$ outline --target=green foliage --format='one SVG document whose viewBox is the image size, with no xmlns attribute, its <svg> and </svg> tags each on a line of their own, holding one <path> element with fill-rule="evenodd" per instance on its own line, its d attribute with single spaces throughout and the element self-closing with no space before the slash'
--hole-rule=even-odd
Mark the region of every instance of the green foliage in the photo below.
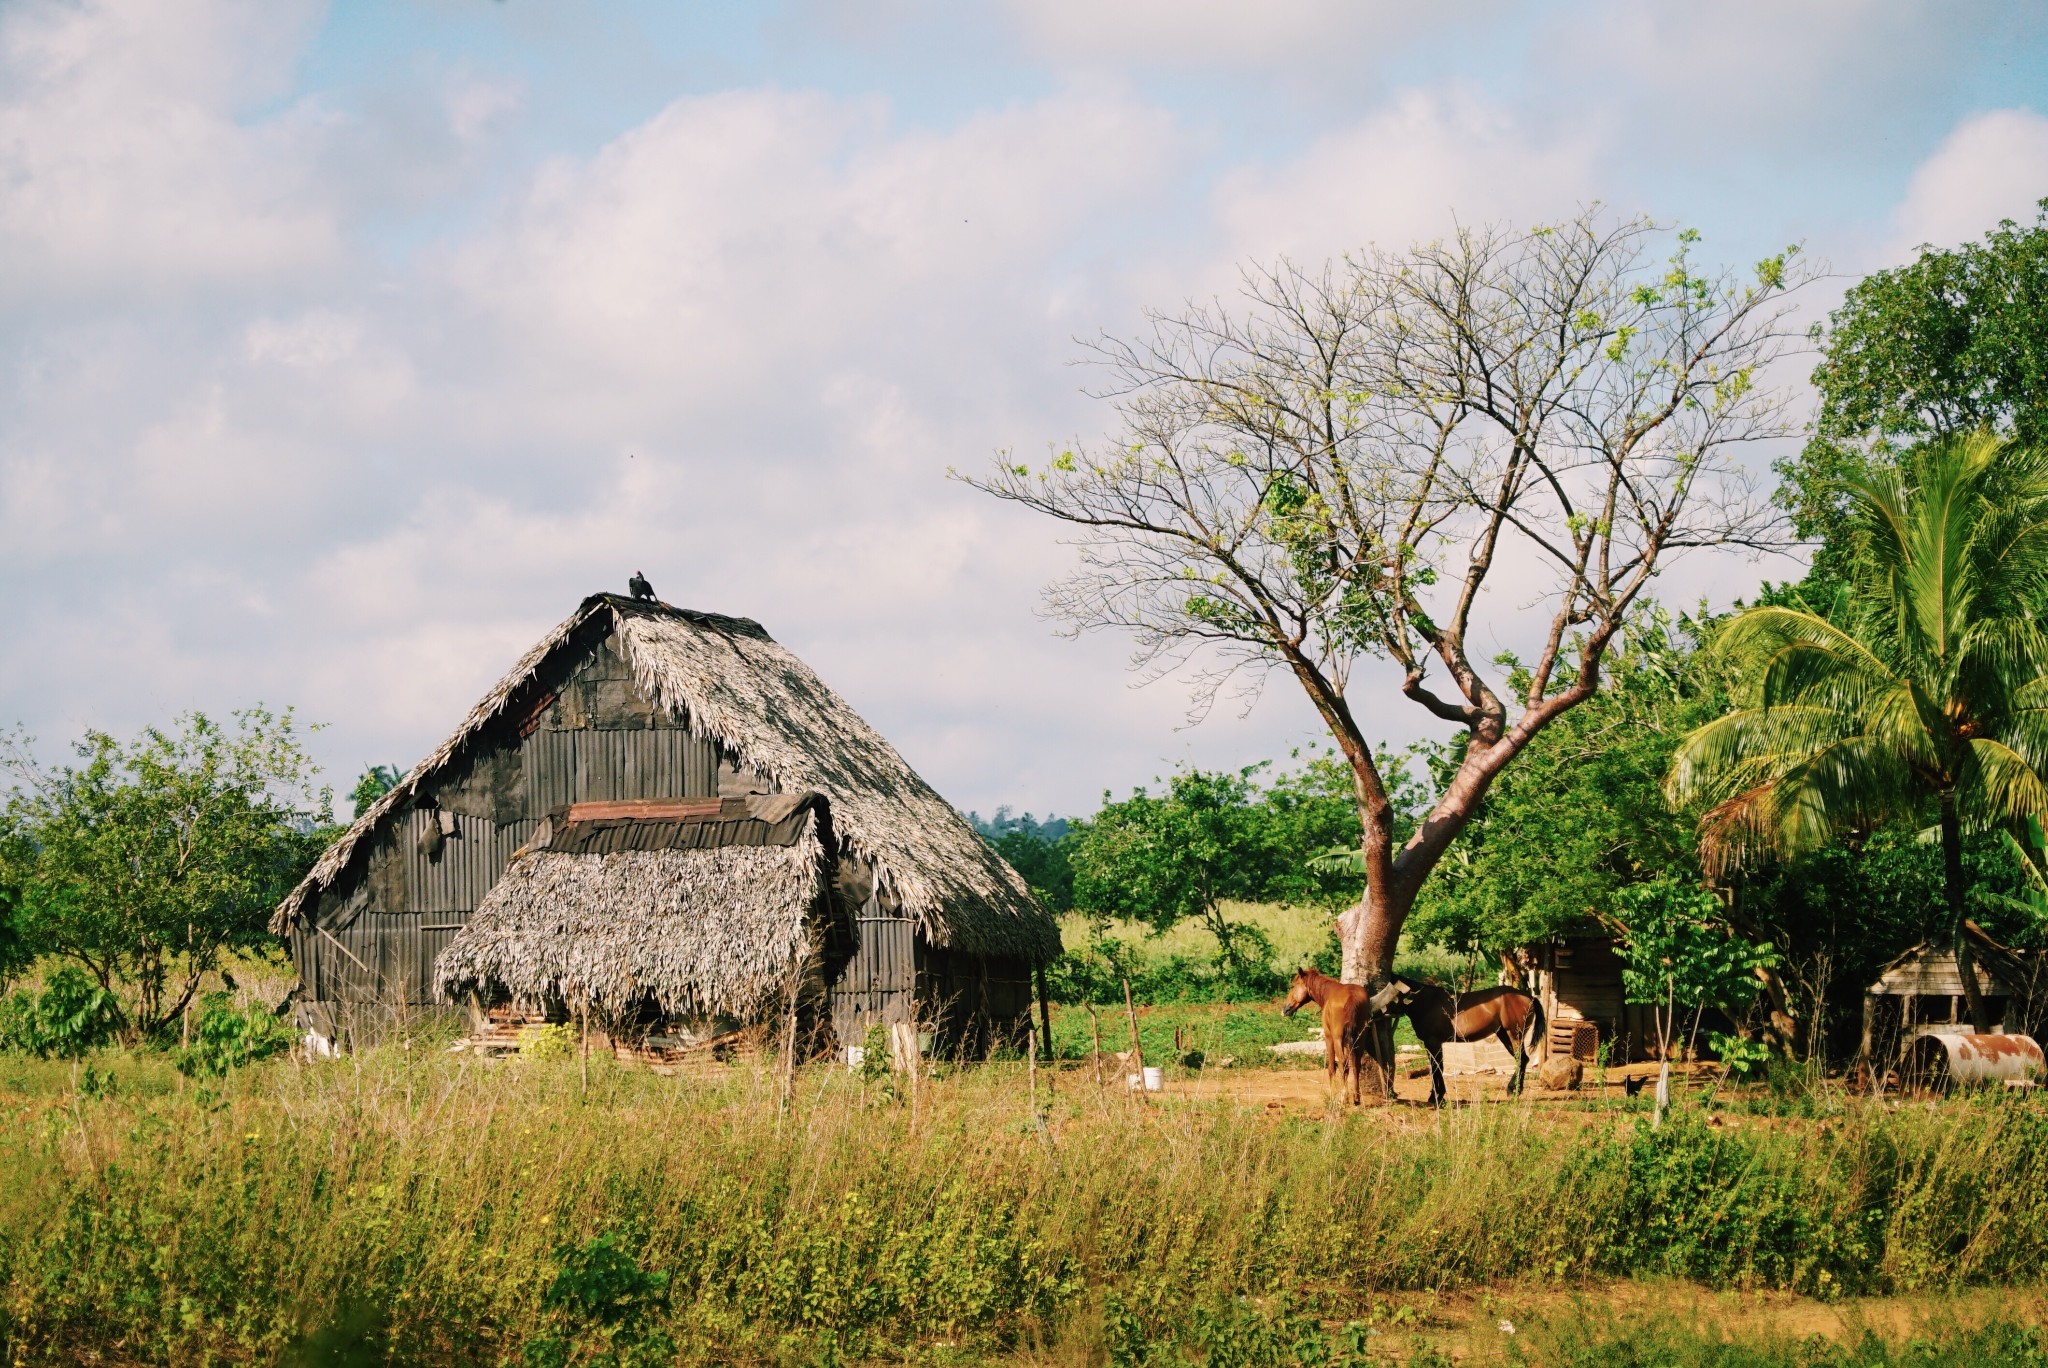
<svg viewBox="0 0 2048 1368">
<path fill-rule="evenodd" d="M 1734 933 L 1721 914 L 1721 903 L 1706 889 L 1665 876 L 1623 890 L 1616 902 L 1616 916 L 1622 926 L 1623 982 L 1628 1002 L 1672 1006 L 1684 1011 L 1739 1010 L 1754 1001 L 1760 987 L 1755 971 L 1776 965 L 1777 955 L 1772 947 L 1751 942 Z"/>
<path fill-rule="evenodd" d="M 1708 1035 L 1709 1047 L 1721 1064 L 1726 1077 L 1740 1083 L 1754 1082 L 1769 1076 L 1775 1057 L 1769 1046 L 1760 1041 L 1749 1040 L 1739 1035 L 1713 1032 Z"/>
<path fill-rule="evenodd" d="M 17 742 L 6 759 L 17 784 L 0 814 L 0 883 L 17 890 L 17 928 L 34 949 L 73 960 L 109 991 L 124 987 L 135 994 L 123 1007 L 125 1027 L 147 1037 L 176 1020 L 206 974 L 230 949 L 264 943 L 268 914 L 322 849 L 329 796 L 310 787 L 314 770 L 289 711 L 279 716 L 259 709 L 238 713 L 233 731 L 193 713 L 172 733 L 149 728 L 131 743 L 94 731 L 75 747 L 81 764 L 43 768 Z"/>
<path fill-rule="evenodd" d="M 215 1078 L 256 1061 L 289 1051 L 295 1040 L 290 1026 L 272 1013 L 254 1005 L 238 1009 L 228 994 L 207 994 L 192 1028 L 190 1044 L 179 1049 L 175 1062 L 180 1073 L 194 1078 Z"/>
<path fill-rule="evenodd" d="M 373 765 L 365 769 L 350 792 L 353 816 L 359 818 L 385 794 L 395 788 L 406 773 L 395 765 Z"/>
<path fill-rule="evenodd" d="M 121 1022 L 120 1006 L 114 996 L 74 966 L 57 968 L 48 976 L 39 995 L 23 988 L 0 1002 L 0 1048 L 47 1057 L 55 1055 L 74 1059 L 113 1040 Z"/>
<path fill-rule="evenodd" d="M 2048 454 L 1979 436 L 1924 447 L 1899 470 L 1880 471 L 1848 485 L 1854 549 L 1847 568 L 1852 590 L 1823 613 L 1809 607 L 1759 606 L 1722 627 L 1716 644 L 1744 671 L 1742 707 L 1692 733 L 1675 756 L 1668 788 L 1675 800 L 1714 805 L 1703 828 L 1702 856 L 1714 870 L 1813 852 L 1835 839 L 1936 811 L 1945 863 L 1943 887 L 1952 928 L 1968 902 L 1964 831 L 2010 826 L 2048 807 L 2048 647 L 2034 621 L 2048 584 Z"/>
<path fill-rule="evenodd" d="M 1185 920 L 1197 920 L 1215 935 L 1226 963 L 1251 964 L 1263 949 L 1254 929 L 1227 920 L 1222 911 L 1224 901 L 1281 902 L 1335 911 L 1356 900 L 1364 888 L 1354 860 L 1316 857 L 1357 850 L 1360 829 L 1349 767 L 1333 755 L 1312 750 L 1262 787 L 1257 779 L 1269 764 L 1252 765 L 1233 772 L 1185 768 L 1172 775 L 1159 795 L 1142 788 L 1120 802 L 1105 795 L 1102 810 L 1069 833 L 1075 905 L 1099 917 L 1122 917 L 1162 932 Z M 1405 835 L 1427 800 L 1427 790 L 1412 776 L 1406 757 L 1382 750 L 1377 757 Z"/>
<path fill-rule="evenodd" d="M 1689 730 L 1719 715 L 1727 699 L 1722 673 L 1700 646 L 1712 623 L 1672 615 L 1654 603 L 1639 611 L 1605 661 L 1603 690 L 1550 724 L 1518 761 L 1495 780 L 1476 819 L 1423 886 L 1409 931 L 1417 940 L 1488 954 L 1562 933 L 1584 933 L 1610 911 L 1620 890 L 1665 871 L 1696 870 L 1692 811 L 1673 812 L 1660 789 L 1672 754 Z M 1459 758 L 1452 753 L 1438 763 L 1449 768 Z M 1518 666 L 1509 686 L 1522 687 Z"/>
<path fill-rule="evenodd" d="M 578 1245 L 563 1245 L 556 1251 L 559 1269 L 540 1302 L 546 1319 L 544 1332 L 526 1343 L 523 1358 L 528 1368 L 564 1368 L 571 1364 L 635 1366 L 672 1363 L 677 1349 L 672 1338 L 654 1322 L 666 1300 L 670 1275 L 644 1271 L 633 1257 L 618 1246 L 616 1234 L 607 1232 Z"/>
<path fill-rule="evenodd" d="M 1927 248 L 1906 266 L 1874 273 L 1852 288 L 1830 318 L 1814 382 L 1821 400 L 1813 437 L 1799 457 L 1781 465 L 1781 499 L 1794 513 L 1802 537 L 1827 540 L 1820 560 L 1833 567 L 1846 549 L 1842 535 L 1847 510 L 1841 483 L 1892 465 L 1915 443 L 1986 429 L 2008 433 L 2027 444 L 2048 440 L 2048 227 L 2048 200 L 2032 227 L 2004 221 L 1978 242 L 1945 249 Z"/>
<path fill-rule="evenodd" d="M 1070 856 L 1070 822 L 1056 817 L 1040 822 L 1027 812 L 1020 817 L 1013 816 L 1009 807 L 999 807 L 992 819 L 982 819 L 977 812 L 966 814 L 970 823 L 1024 879 L 1033 892 L 1056 915 L 1073 908 L 1073 873 Z"/>
<path fill-rule="evenodd" d="M 1659 1297 L 1657 1279 L 1825 1295 L 2035 1284 L 2048 1247 L 2048 1114 L 2025 1100 L 1984 1099 L 1897 1110 L 1840 1099 L 1826 1121 L 1715 1125 L 1683 1104 L 1658 1132 L 1496 1105 L 1418 1126 L 1270 1114 L 1184 1097 L 1158 1108 L 1102 1105 L 1078 1069 L 1057 1074 L 1044 1143 L 1024 1126 L 1021 1068 L 965 1070 L 923 1088 L 919 1111 L 865 1108 L 842 1068 L 801 1069 L 787 1110 L 769 1072 L 742 1067 L 687 1081 L 594 1064 L 586 1094 L 573 1067 L 478 1071 L 472 1061 L 389 1050 L 333 1066 L 261 1064 L 236 1072 L 203 1105 L 158 1056 L 121 1059 L 119 1092 L 87 1107 L 65 1064 L 0 1060 L 0 1356 L 11 1364 L 273 1362 L 294 1343 L 404 1363 L 519 1362 L 536 1340 L 554 1363 L 624 1362 L 671 1339 L 668 1363 L 968 1362 L 1026 1357 L 1098 1361 L 1119 1341 L 1136 1358 L 1150 1335 L 1209 1362 L 1334 1361 L 1365 1346 L 1346 1324 L 1412 1332 L 1384 1300 L 1645 1278 L 1624 1300 Z M 1532 1323 L 1506 1306 L 1536 1362 L 1545 1359 Z M 1317 1344 L 1305 1318 L 1341 1328 Z"/>
<path fill-rule="evenodd" d="M 1833 1165 L 1788 1164 L 1766 1147 L 1734 1141 L 1691 1111 L 1660 1127 L 1643 1119 L 1598 1162 L 1618 1160 L 1622 1174 L 1622 1193 L 1592 1237 L 1599 1242 L 1598 1267 L 1634 1275 L 1663 1274 L 1718 1285 L 1764 1285 L 1830 1296 L 1873 1288 L 1888 1226 L 1885 1205 L 1860 1187 L 1865 1175 Z"/>
<path fill-rule="evenodd" d="M 572 1058 L 577 1052 L 578 1040 L 575 1028 L 565 1022 L 523 1027 L 519 1034 L 520 1053 L 522 1057 L 544 1060 Z"/>
<path fill-rule="evenodd" d="M 1111 1368 L 1179 1368 L 1192 1362 L 1220 1368 L 1347 1368 L 1383 1361 L 1369 1351 L 1368 1326 L 1354 1321 L 1331 1332 L 1315 1315 L 1298 1309 L 1284 1296 L 1271 1307 L 1260 1307 L 1241 1297 L 1189 1305 L 1181 1290 L 1158 1280 L 1141 1280 L 1127 1293 L 1112 1292 L 1103 1299 L 1103 1342 Z"/>
<path fill-rule="evenodd" d="M 1199 920 L 1213 933 L 1225 960 L 1244 959 L 1234 940 L 1238 928 L 1222 914 L 1224 900 L 1255 900 L 1277 871 L 1280 859 L 1258 805 L 1254 778 L 1259 765 L 1234 772 L 1185 768 L 1172 776 L 1159 796 L 1140 788 L 1122 802 L 1106 798 L 1102 809 L 1082 829 L 1073 857 L 1076 902 L 1098 916 L 1127 918 L 1163 932 L 1186 918 Z"/>
</svg>

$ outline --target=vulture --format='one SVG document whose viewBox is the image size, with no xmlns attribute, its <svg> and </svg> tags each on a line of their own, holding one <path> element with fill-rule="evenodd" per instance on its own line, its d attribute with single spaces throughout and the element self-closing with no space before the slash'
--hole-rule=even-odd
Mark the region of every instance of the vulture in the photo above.
<svg viewBox="0 0 2048 1368">
<path fill-rule="evenodd" d="M 636 570 L 629 581 L 629 589 L 634 599 L 653 601 L 656 597 L 653 588 L 642 572 Z"/>
</svg>

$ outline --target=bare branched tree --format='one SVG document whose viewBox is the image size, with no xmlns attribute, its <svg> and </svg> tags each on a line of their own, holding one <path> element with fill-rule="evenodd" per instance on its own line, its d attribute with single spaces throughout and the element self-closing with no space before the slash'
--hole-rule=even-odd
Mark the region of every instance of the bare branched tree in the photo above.
<svg viewBox="0 0 2048 1368">
<path fill-rule="evenodd" d="M 1404 253 L 1370 252 L 1313 272 L 1288 263 L 1245 273 L 1242 301 L 1153 315 L 1143 338 L 1093 343 L 1121 429 L 1104 446 L 1063 451 L 1037 471 L 1006 456 L 973 486 L 1079 527 L 1080 568 L 1047 591 L 1048 611 L 1074 631 L 1116 627 L 1135 634 L 1139 669 L 1191 676 L 1197 718 L 1229 687 L 1255 691 L 1275 669 L 1293 677 L 1312 701 L 1353 771 L 1368 895 L 1340 920 L 1345 978 L 1379 987 L 1390 973 L 1399 934 L 1425 877 L 1471 818 L 1493 779 L 1546 724 L 1598 690 L 1603 653 L 1657 571 L 1688 548 L 1779 545 L 1783 527 L 1733 454 L 1739 445 L 1789 433 L 1785 397 L 1757 383 L 1761 371 L 1795 341 L 1786 294 L 1806 279 L 1793 250 L 1759 263 L 1753 278 L 1695 273 L 1689 232 L 1660 260 L 1656 224 L 1606 219 L 1595 209 L 1568 223 L 1524 230 L 1472 229 Z M 1396 663 L 1405 697 L 1466 734 L 1460 764 L 1415 834 L 1396 849 L 1393 806 L 1347 692 L 1358 663 L 1371 657 Z M 1471 656 L 1470 633 L 1485 590 L 1503 578 L 1516 610 L 1548 613 L 1534 661 L 1492 674 Z"/>
</svg>

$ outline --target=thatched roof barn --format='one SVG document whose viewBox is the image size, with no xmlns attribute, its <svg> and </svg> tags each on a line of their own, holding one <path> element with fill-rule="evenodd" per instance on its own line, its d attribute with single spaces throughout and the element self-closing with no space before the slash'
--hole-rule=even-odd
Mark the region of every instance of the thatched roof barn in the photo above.
<svg viewBox="0 0 2048 1368">
<path fill-rule="evenodd" d="M 868 1019 L 905 1020 L 967 1010 L 987 1021 L 1023 1012 L 1030 969 L 1058 952 L 1058 928 L 1019 878 L 895 750 L 797 658 L 751 621 L 599 593 L 531 649 L 435 750 L 345 832 L 277 909 L 271 928 L 291 941 L 310 1030 L 364 1029 L 366 1005 L 399 1012 L 482 991 L 579 997 L 596 1010 L 621 1010 L 630 995 L 670 1013 L 736 1013 L 805 953 L 825 956 L 833 1022 L 844 1035 Z M 701 805 L 723 799 L 754 806 L 715 812 Z M 604 813 L 599 804 L 657 806 Z"/>
</svg>

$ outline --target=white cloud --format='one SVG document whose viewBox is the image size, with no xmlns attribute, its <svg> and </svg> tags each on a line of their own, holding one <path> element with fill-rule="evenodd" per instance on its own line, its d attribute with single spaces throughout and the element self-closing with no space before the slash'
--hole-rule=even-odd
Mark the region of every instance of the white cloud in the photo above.
<svg viewBox="0 0 2048 1368">
<path fill-rule="evenodd" d="M 1393 250 L 1446 234 L 1455 222 L 1524 221 L 1568 214 L 1596 196 L 1599 143 L 1588 134 L 1534 136 L 1510 111 L 1466 88 L 1404 92 L 1384 110 L 1348 128 L 1332 132 L 1280 165 L 1244 167 L 1224 177 L 1215 192 L 1215 215 L 1235 258 L 1288 254 L 1310 261 L 1375 243 Z"/>
<path fill-rule="evenodd" d="M 0 14 L 0 231 L 0 296 L 112 297 L 213 282 L 268 278 L 330 260 L 341 248 L 339 232 L 302 155 L 323 117 L 308 104 L 245 120 L 248 109 L 283 92 L 291 52 L 304 40 L 320 8 L 303 0 L 255 3 L 178 0 L 146 5 L 29 0 Z"/>
<path fill-rule="evenodd" d="M 2028 108 L 1987 112 L 1961 123 L 1914 173 L 1894 217 L 1895 229 L 1888 260 L 1906 259 L 1920 245 L 1950 246 L 1979 237 L 2005 218 L 2031 224 L 2039 201 L 2048 194 L 2048 118 Z"/>
<path fill-rule="evenodd" d="M 1326 77 L 1341 69 L 1351 80 L 1423 32 L 1434 32 L 1444 40 L 1508 8 L 1491 0 L 1466 0 L 1461 4 L 1425 6 L 1393 0 L 1267 0 L 1255 6 L 1228 0 L 1008 0 L 1009 21 L 1035 49 L 1063 62 L 1087 65 L 1247 68 L 1274 73 L 1312 71 Z"/>
</svg>

